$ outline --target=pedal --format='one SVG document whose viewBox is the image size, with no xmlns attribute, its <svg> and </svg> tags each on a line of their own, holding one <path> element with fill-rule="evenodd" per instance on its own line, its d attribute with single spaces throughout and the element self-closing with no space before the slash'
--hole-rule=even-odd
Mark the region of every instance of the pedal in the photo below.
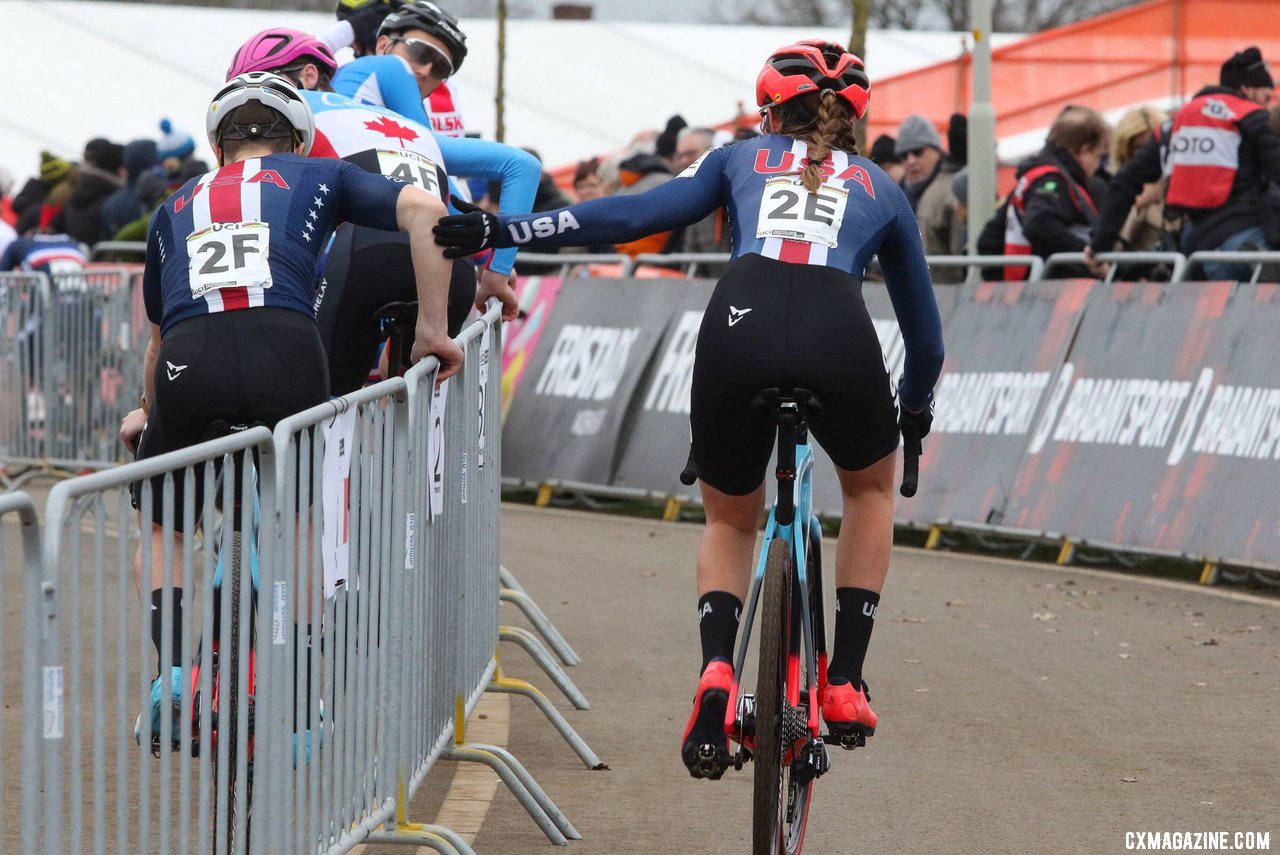
<svg viewBox="0 0 1280 855">
<path fill-rule="evenodd" d="M 823 736 L 823 742 L 832 745 L 838 745 L 845 750 L 852 750 L 859 747 L 866 747 L 866 734 L 859 731 L 839 731 L 833 730 L 828 734 Z"/>
<path fill-rule="evenodd" d="M 826 773 L 830 768 L 830 761 L 826 746 L 822 740 L 811 739 L 801 751 L 800 760 L 793 765 L 793 776 L 801 783 L 806 783 L 815 779 Z"/>
<path fill-rule="evenodd" d="M 691 776 L 695 778 L 714 780 L 720 779 L 729 766 L 737 764 L 729 758 L 726 751 L 722 748 L 712 744 L 705 744 L 697 747 L 691 762 L 688 766 Z"/>
</svg>

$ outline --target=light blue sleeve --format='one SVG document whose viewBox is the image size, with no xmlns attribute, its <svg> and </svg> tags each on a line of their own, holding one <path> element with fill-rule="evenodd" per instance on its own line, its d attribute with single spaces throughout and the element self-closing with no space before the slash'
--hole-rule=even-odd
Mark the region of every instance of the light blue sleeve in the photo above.
<svg viewBox="0 0 1280 855">
<path fill-rule="evenodd" d="M 431 123 L 418 88 L 416 78 L 403 59 L 391 55 L 368 56 L 358 58 L 340 67 L 332 82 L 334 91 L 359 102 L 379 105 L 429 128 Z M 369 90 L 376 87 L 376 95 Z"/>
<path fill-rule="evenodd" d="M 436 138 L 444 157 L 446 170 L 450 177 L 481 178 L 501 183 L 499 214 L 510 216 L 526 214 L 531 211 L 541 177 L 541 166 L 536 158 L 521 149 L 500 143 L 485 140 L 436 134 Z M 488 268 L 499 274 L 508 274 L 515 265 L 516 248 L 497 249 Z"/>
</svg>

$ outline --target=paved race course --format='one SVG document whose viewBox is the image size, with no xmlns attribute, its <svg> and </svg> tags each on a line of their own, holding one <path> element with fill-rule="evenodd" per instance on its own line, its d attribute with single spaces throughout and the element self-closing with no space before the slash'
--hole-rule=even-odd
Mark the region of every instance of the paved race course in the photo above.
<svg viewBox="0 0 1280 855">
<path fill-rule="evenodd" d="M 833 753 L 833 770 L 818 783 L 806 853 L 1107 853 L 1124 851 L 1126 831 L 1269 831 L 1280 850 L 1280 759 L 1280 603 L 1109 574 L 898 549 L 886 589 L 866 671 L 882 725 L 866 749 Z M 526 699 L 512 697 L 510 745 L 585 836 L 571 850 L 582 853 L 749 852 L 750 768 L 717 782 L 691 780 L 678 760 L 678 744 L 689 709 L 699 663 L 692 566 L 700 527 L 510 506 L 503 513 L 503 559 L 586 660 L 570 673 L 594 705 L 591 711 L 566 714 L 611 770 L 588 772 Z M 500 788 L 474 844 L 480 853 L 542 852 L 548 845 L 512 797 Z M 569 706 L 521 651 L 504 646 L 506 672 L 542 685 L 563 710 Z M 445 763 L 423 799 L 438 799 L 452 764 Z"/>
</svg>

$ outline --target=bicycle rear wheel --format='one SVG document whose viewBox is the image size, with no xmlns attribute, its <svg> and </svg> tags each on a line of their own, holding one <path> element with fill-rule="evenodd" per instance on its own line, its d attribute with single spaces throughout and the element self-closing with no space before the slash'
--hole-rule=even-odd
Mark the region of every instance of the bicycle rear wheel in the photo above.
<svg viewBox="0 0 1280 855">
<path fill-rule="evenodd" d="M 757 677 L 753 797 L 753 855 L 775 855 L 783 851 L 784 815 L 786 807 L 784 788 L 786 774 L 784 732 L 784 723 L 789 707 L 786 696 L 787 655 L 791 628 L 791 561 L 787 543 L 776 538 L 771 544 L 767 555 L 761 602 L 760 651 Z"/>
<path fill-rule="evenodd" d="M 241 626 L 240 608 L 242 575 L 247 563 L 242 552 L 242 533 L 235 530 L 231 536 L 231 554 L 223 573 L 223 584 L 229 586 L 229 626 L 217 659 L 226 656 L 228 684 L 223 691 L 218 689 L 219 669 L 215 659 L 213 675 L 217 707 L 213 721 L 216 734 L 212 763 L 215 792 L 226 790 L 226 815 L 220 823 L 217 809 L 212 812 L 213 855 L 235 855 L 249 851 L 249 819 L 252 807 L 252 738 L 253 712 L 251 691 L 248 727 L 250 747 L 246 773 L 242 779 L 238 776 L 239 747 L 238 743 L 240 686 L 240 644 L 249 642 L 248 629 Z M 243 789 L 245 805 L 243 843 L 237 833 L 237 789 Z M 218 743 L 225 739 L 227 746 L 227 760 L 225 766 L 219 763 Z M 220 605 L 215 600 L 215 610 Z M 215 807 L 219 800 L 215 796 Z"/>
</svg>

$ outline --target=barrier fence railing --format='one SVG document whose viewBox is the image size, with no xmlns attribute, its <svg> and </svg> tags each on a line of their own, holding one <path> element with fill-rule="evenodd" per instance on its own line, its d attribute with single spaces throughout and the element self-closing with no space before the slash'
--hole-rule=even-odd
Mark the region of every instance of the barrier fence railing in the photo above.
<svg viewBox="0 0 1280 855">
<path fill-rule="evenodd" d="M 1251 284 L 1257 284 L 1261 279 L 1265 265 L 1280 265 L 1280 251 L 1260 252 L 1256 251 L 1244 252 L 1212 251 L 1193 252 L 1187 259 L 1187 265 L 1182 277 L 1187 277 L 1191 271 L 1198 268 L 1203 271 L 1202 265 L 1211 263 L 1248 265 L 1251 269 L 1251 275 L 1247 281 Z M 1182 281 L 1182 278 L 1176 278 L 1172 281 Z"/>
<path fill-rule="evenodd" d="M 0 466 L 100 468 L 116 464 L 122 456 L 116 434 L 121 418 L 138 404 L 134 394 L 141 388 L 143 359 L 149 328 L 142 304 L 138 271 L 128 268 L 100 267 L 53 275 L 0 274 L 0 322 L 4 327 L 4 340 L 0 345 L 0 401 L 5 402 L 0 422 Z"/>
<path fill-rule="evenodd" d="M 436 360 L 425 360 L 408 373 L 282 420 L 273 433 L 257 426 L 179 451 L 55 484 L 48 500 L 43 543 L 36 543 L 34 509 L 23 493 L 0 496 L 0 552 L 12 568 L 9 518 L 16 513 L 23 528 L 28 591 L 24 659 L 21 851 L 39 853 L 344 853 L 362 841 L 413 843 L 448 853 L 470 853 L 469 844 L 448 829 L 410 821 L 410 800 L 437 759 L 447 756 L 491 764 L 554 843 L 578 833 L 520 763 L 504 749 L 465 742 L 465 720 L 485 691 L 504 690 L 497 668 L 500 592 L 499 540 L 501 383 L 488 377 L 501 349 L 497 303 L 459 337 L 468 362 L 442 393 L 434 394 Z M 155 731 L 152 739 L 152 678 L 164 673 Z M 160 616 L 158 653 L 152 646 L 151 613 Z"/>
<path fill-rule="evenodd" d="M 21 680 L 0 681 L 0 745 L 22 744 L 19 752 L 9 751 L 0 763 L 0 793 L 21 792 L 21 806 L 13 800 L 0 800 L 0 851 L 22 851 L 22 818 L 37 815 L 38 784 L 23 771 L 37 768 L 40 723 L 34 718 L 23 715 L 22 698 L 40 694 L 40 672 L 37 651 L 24 645 L 21 650 L 7 649 L 6 639 L 13 634 L 11 620 L 0 610 L 0 662 L 6 663 L 10 674 L 17 674 L 17 655 L 22 655 Z M 39 629 L 37 612 L 41 572 L 39 533 L 35 504 L 25 492 L 0 493 L 0 576 L 9 591 L 18 593 L 23 604 L 21 620 L 28 632 Z M 21 691 L 5 690 L 6 682 Z"/>
<path fill-rule="evenodd" d="M 1111 252 L 1096 254 L 1096 261 L 1110 265 L 1102 281 L 1109 283 L 1116 280 L 1128 281 L 1140 272 L 1132 269 L 1134 265 L 1149 268 L 1159 265 L 1169 266 L 1163 279 L 1176 282 L 1182 280 L 1186 273 L 1187 259 L 1181 252 Z M 1042 276 L 1047 278 L 1055 269 L 1070 265 L 1084 265 L 1084 254 L 1080 252 L 1065 252 L 1051 254 L 1045 263 Z"/>
</svg>

